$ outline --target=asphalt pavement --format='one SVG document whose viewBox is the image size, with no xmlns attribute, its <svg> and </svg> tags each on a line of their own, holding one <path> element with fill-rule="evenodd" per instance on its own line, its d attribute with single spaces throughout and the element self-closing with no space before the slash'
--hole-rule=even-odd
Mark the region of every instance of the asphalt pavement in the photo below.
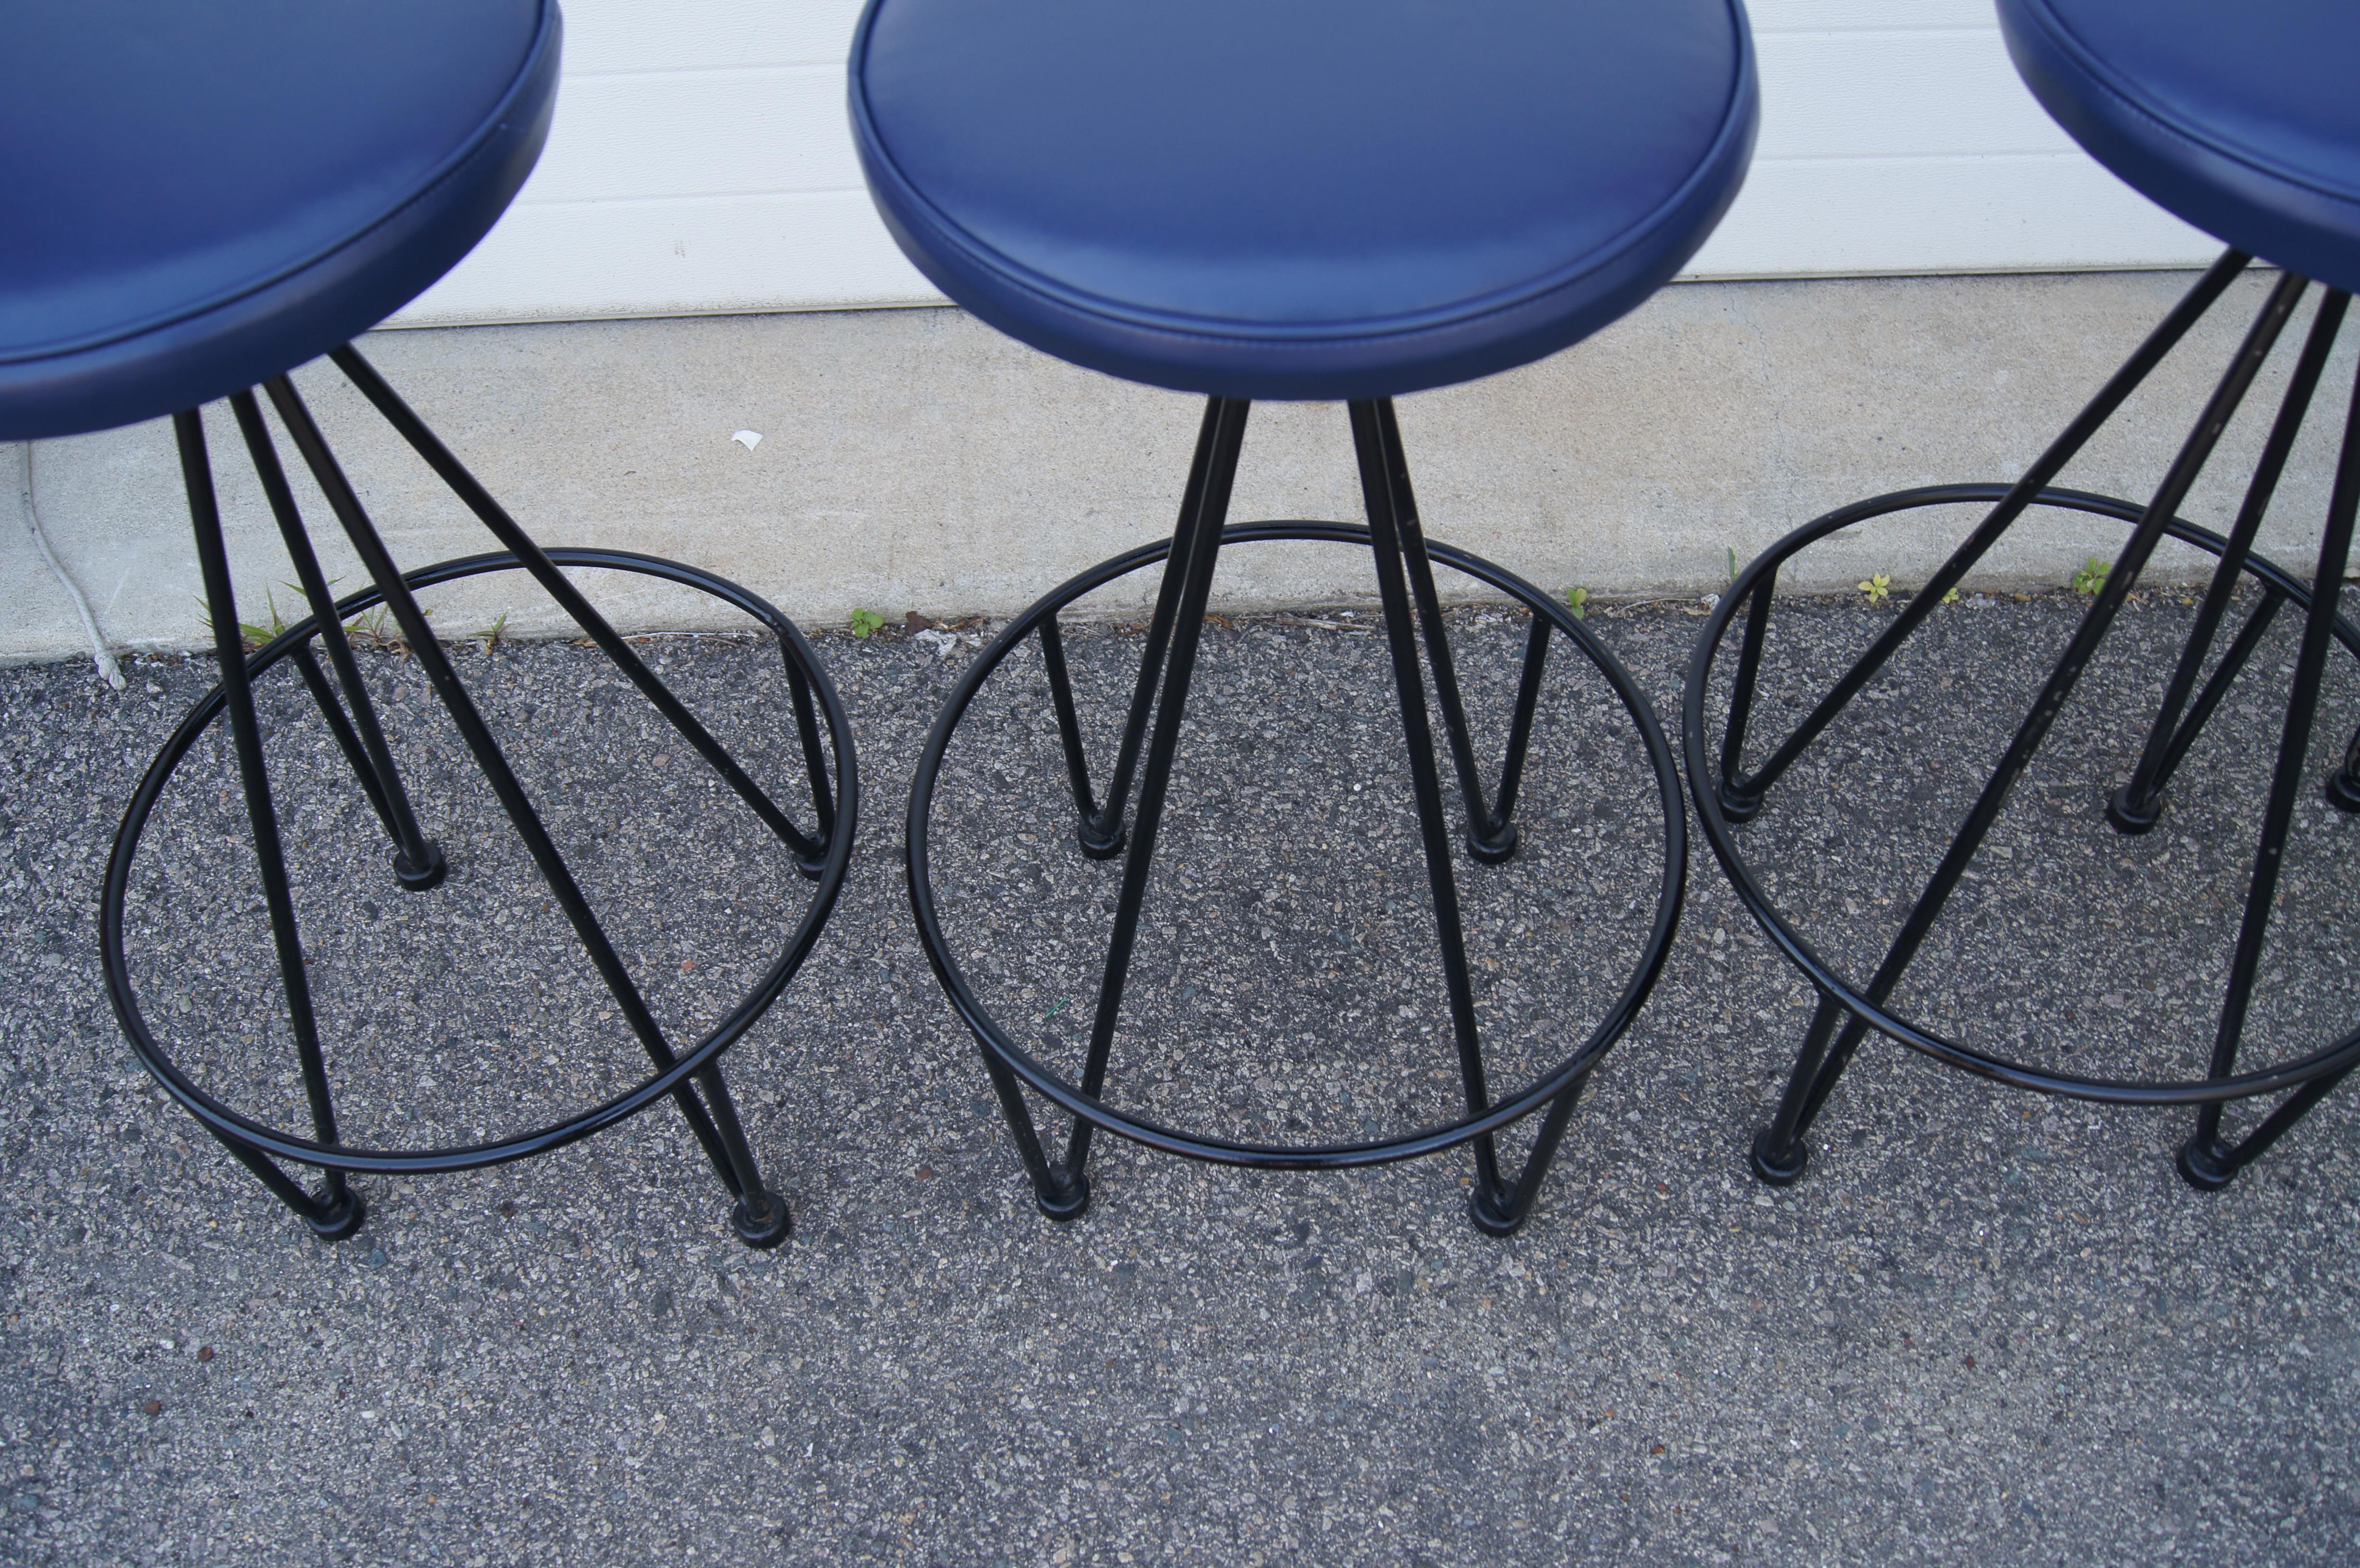
<svg viewBox="0 0 2360 1568">
<path fill-rule="evenodd" d="M 137 659 L 119 694 L 67 664 L 0 672 L 0 1560 L 31 1564 L 1086 1563 L 2340 1563 L 2359 1560 L 2360 1171 L 2352 1095 L 2336 1095 L 2230 1191 L 2198 1194 L 2172 1171 L 2187 1114 L 2101 1109 L 2002 1090 L 1873 1040 L 1830 1099 L 1801 1184 L 1758 1186 L 1743 1158 L 1797 1043 L 1809 999 L 1693 837 L 1685 920 L 1655 997 L 1596 1076 L 1525 1230 L 1495 1241 L 1467 1221 L 1469 1153 L 1338 1175 L 1211 1169 L 1102 1138 L 1087 1216 L 1059 1226 L 1037 1215 L 976 1054 L 914 940 L 900 855 L 908 779 L 923 734 L 977 631 L 819 637 L 854 720 L 866 792 L 852 877 L 814 957 L 725 1066 L 794 1237 L 768 1254 L 732 1240 L 720 1185 L 670 1105 L 549 1157 L 465 1175 L 360 1180 L 370 1217 L 353 1240 L 316 1242 L 148 1081 L 115 1026 L 97 960 L 95 906 L 114 827 L 148 757 L 211 678 L 202 660 Z M 1210 627 L 1109 1091 L 1142 1115 L 1239 1138 L 1350 1139 L 1449 1116 L 1459 1090 L 1382 647 L 1363 606 Z M 443 888 L 408 895 L 324 729 L 283 670 L 263 691 L 306 943 L 348 1141 L 427 1147 L 540 1123 L 636 1082 L 645 1063 L 407 657 L 366 654 L 422 815 L 453 866 Z M 2092 1073 L 2201 1074 L 2250 856 L 2293 632 L 2275 627 L 2144 838 L 2119 838 L 2102 819 L 2191 609 L 2168 591 L 2135 602 L 1899 998 L 1913 1017 L 1984 1047 Z M 593 649 L 552 642 L 455 654 L 668 1029 L 691 1040 L 757 981 L 810 887 Z M 1742 833 L 1782 901 L 1838 964 L 1871 965 L 2083 603 L 2066 591 L 1951 604 Z M 1560 650 L 1544 697 L 1513 862 L 1458 868 L 1498 1093 L 1570 1052 L 1621 990 L 1652 918 L 1665 835 L 1647 758 L 1603 684 Z M 1037 654 L 1016 655 L 954 745 L 934 830 L 947 931 L 985 1005 L 1054 1062 L 1079 1061 L 1118 866 L 1078 855 Z M 303 1117 L 227 747 L 205 740 L 175 781 L 133 875 L 128 936 L 143 1008 L 193 1077 L 258 1116 Z M 2256 1062 L 2310 1051 L 2353 1026 L 2349 821 L 2305 789 L 2250 1039 Z M 776 656 L 750 639 L 649 640 L 657 666 L 766 780 L 794 779 Z M 1797 604 L 1774 635 L 1764 735 L 1894 611 L 1852 600 Z M 1675 724 L 1695 604 L 1596 606 L 1592 625 Z M 1489 769 L 1525 632 L 1518 615 L 1479 607 L 1451 616 Z M 1100 767 L 1139 632 L 1094 624 L 1067 638 Z M 2325 754 L 2360 713 L 2348 659 L 2328 684 Z"/>
</svg>

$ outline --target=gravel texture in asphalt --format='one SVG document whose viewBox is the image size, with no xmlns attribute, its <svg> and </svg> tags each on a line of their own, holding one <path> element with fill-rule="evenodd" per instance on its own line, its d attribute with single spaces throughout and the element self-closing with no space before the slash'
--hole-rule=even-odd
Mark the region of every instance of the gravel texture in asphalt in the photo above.
<svg viewBox="0 0 2360 1568">
<path fill-rule="evenodd" d="M 118 695 L 73 665 L 0 671 L 0 1561 L 32 1563 L 2346 1563 L 2358 1556 L 2360 1185 L 2351 1095 L 2335 1096 L 2231 1191 L 2201 1196 L 2171 1171 L 2186 1114 L 2105 1111 L 2003 1091 L 1873 1041 L 1832 1097 L 1801 1184 L 1769 1192 L 1743 1162 L 1799 1039 L 1808 995 L 1742 912 L 1699 839 L 1681 935 L 1654 1000 L 1595 1078 L 1527 1228 L 1500 1242 L 1467 1222 L 1468 1153 L 1345 1175 L 1248 1174 L 1098 1141 L 1091 1212 L 1064 1227 L 1038 1216 L 978 1061 L 912 935 L 900 854 L 908 776 L 974 635 L 819 638 L 853 714 L 867 795 L 852 880 L 812 961 L 725 1066 L 795 1236 L 770 1254 L 731 1240 L 722 1190 L 671 1106 L 527 1164 L 419 1180 L 361 1179 L 370 1218 L 350 1242 L 317 1243 L 152 1085 L 122 1041 L 101 985 L 93 912 L 114 825 L 153 748 L 212 679 L 204 661 L 141 660 Z M 1382 643 L 1363 607 L 1210 627 L 1109 1094 L 1155 1119 L 1248 1138 L 1354 1138 L 1450 1116 L 1459 1091 Z M 369 812 L 288 671 L 262 694 L 310 961 L 349 1141 L 432 1146 L 536 1123 L 637 1082 L 645 1064 L 408 659 L 366 655 L 421 811 L 453 866 L 436 892 L 399 892 Z M 2191 609 L 2174 593 L 2137 599 L 1898 1000 L 1972 1042 L 2089 1072 L 2201 1073 L 2249 858 L 2295 628 L 2282 616 L 2145 838 L 2118 838 L 2102 820 Z M 690 1039 L 753 984 L 810 888 L 594 650 L 545 643 L 456 655 L 668 1029 Z M 1949 605 L 1743 833 L 1747 852 L 1831 959 L 1864 970 L 2080 612 L 2068 593 Z M 1644 757 L 1596 676 L 1559 653 L 1543 702 L 1514 862 L 1459 868 L 1495 1091 L 1524 1082 L 1571 1050 L 1621 987 L 1647 928 L 1664 839 Z M 934 820 L 938 888 L 958 959 L 996 1016 L 1068 1071 L 1079 1057 L 1119 866 L 1078 855 L 1037 654 L 1024 651 L 990 684 L 953 748 Z M 133 875 L 130 937 L 143 1007 L 191 1075 L 252 1113 L 300 1127 L 303 1111 L 227 746 L 209 737 L 176 779 Z M 2255 1062 L 2306 1051 L 2353 1027 L 2349 822 L 2320 801 L 2313 762 L 2250 1038 Z M 723 637 L 649 641 L 657 666 L 759 775 L 788 789 L 797 767 L 774 654 Z M 1893 613 L 1861 602 L 1799 604 L 1777 624 L 1761 736 Z M 1597 607 L 1590 619 L 1675 723 L 1694 605 Z M 1477 607 L 1450 617 L 1489 768 L 1513 691 L 1522 618 Z M 1138 651 L 1134 629 L 1077 626 L 1067 638 L 1098 757 Z M 2339 749 L 2360 691 L 2340 655 L 2317 755 Z"/>
</svg>

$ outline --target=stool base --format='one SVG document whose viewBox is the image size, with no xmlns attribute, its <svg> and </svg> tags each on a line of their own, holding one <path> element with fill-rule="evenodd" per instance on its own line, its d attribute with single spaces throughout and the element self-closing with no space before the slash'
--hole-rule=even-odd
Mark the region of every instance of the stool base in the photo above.
<svg viewBox="0 0 2360 1568">
<path fill-rule="evenodd" d="M 110 860 L 100 917 L 109 1000 L 143 1065 L 259 1181 L 324 1240 L 354 1235 L 366 1213 L 347 1172 L 424 1173 L 498 1164 L 574 1142 L 667 1096 L 678 1105 L 737 1204 L 733 1228 L 749 1247 L 777 1247 L 792 1229 L 786 1205 L 765 1187 L 716 1062 L 720 1053 L 752 1025 L 800 966 L 832 909 L 847 864 L 857 806 L 857 777 L 843 706 L 802 634 L 772 607 L 728 582 L 683 565 L 617 550 L 544 550 L 530 539 L 355 351 L 332 356 L 350 379 L 507 549 L 400 572 L 294 387 L 281 376 L 263 388 L 371 578 L 370 587 L 337 600 L 330 593 L 259 404 L 250 391 L 229 399 L 311 614 L 249 655 L 245 648 L 224 551 L 202 416 L 192 409 L 174 419 L 222 681 L 187 715 L 150 767 L 127 811 Z M 295 670 L 389 840 L 393 883 L 422 896 L 446 880 L 448 857 L 421 830 L 352 649 L 346 623 L 381 604 L 455 727 L 653 1069 L 637 1089 L 555 1125 L 483 1144 L 421 1151 L 355 1149 L 341 1138 L 253 696 L 254 682 L 282 662 Z M 529 572 L 771 833 L 796 869 L 821 885 L 768 974 L 723 1022 L 683 1051 L 668 1040 L 416 602 L 416 589 L 505 570 Z M 144 1020 L 132 976 L 123 925 L 132 867 L 143 832 L 176 768 L 223 714 L 227 714 L 285 1000 L 313 1127 L 307 1138 L 253 1122 L 194 1084 L 173 1063 Z M 618 636 L 564 574 L 587 568 L 654 576 L 716 597 L 751 617 L 778 639 L 816 830 L 801 830 Z M 281 1161 L 322 1167 L 327 1186 L 315 1196 L 285 1174 Z"/>
<path fill-rule="evenodd" d="M 1690 663 L 1684 706 L 1688 764 L 1699 819 L 1741 898 L 1820 995 L 1774 1123 L 1756 1138 L 1748 1160 L 1757 1179 L 1781 1187 L 1800 1179 L 1808 1160 L 1802 1139 L 1871 1029 L 1945 1062 L 2017 1087 L 2102 1103 L 2196 1107 L 2197 1130 L 2177 1157 L 2190 1184 L 2215 1191 L 2296 1122 L 2360 1061 L 2360 1034 L 2272 1069 L 2238 1073 L 2235 1062 L 2331 651 L 2360 659 L 2360 632 L 2338 615 L 2335 599 L 2253 552 L 2253 543 L 2347 312 L 2344 293 L 2325 291 L 2234 526 L 2225 537 L 2184 522 L 2176 513 L 2309 284 L 2282 276 L 2155 496 L 2146 505 L 2052 486 L 2053 479 L 2245 268 L 2250 257 L 2227 253 L 2024 477 L 2012 485 L 1951 485 L 1894 493 L 1843 507 L 1794 531 L 1741 572 L 1708 622 Z M 2105 818 L 2118 833 L 2141 835 L 2160 822 L 2169 781 L 2283 609 L 2301 615 L 2302 637 L 2209 1070 L 2205 1078 L 2162 1083 L 2095 1079 L 2003 1060 L 1930 1033 L 1886 1006 L 2158 545 L 2169 537 L 2214 555 L 2217 564 L 2130 776 L 2108 799 Z M 1869 982 L 1860 986 L 1821 963 L 1754 877 L 1733 829 L 1759 813 L 1767 793 L 2027 509 L 2037 506 L 2115 519 L 2132 530 L 2069 644 Z M 1779 569 L 1806 546 L 1882 517 L 1966 502 L 1989 507 L 1983 521 L 1758 767 L 1745 767 L 1746 737 Z M 2360 505 L 2360 384 L 2355 384 L 2313 583 L 2341 583 Z M 1745 618 L 1721 751 L 1714 757 L 1706 744 L 1706 696 L 1722 637 L 1742 612 Z M 2285 1096 L 2258 1127 L 2233 1149 L 2217 1138 L 2223 1103 L 2267 1094 Z M 2325 785 L 2328 799 L 2344 810 L 2360 809 L 2360 735 Z M 2260 589 L 2260 604 L 2216 655 L 2216 637 L 2241 582 Z"/>
<path fill-rule="evenodd" d="M 1227 525 L 1225 514 L 1246 418 L 1245 403 L 1216 398 L 1208 406 L 1178 526 L 1171 541 L 1118 557 L 1061 585 L 1009 625 L 967 670 L 936 722 L 914 778 L 906 842 L 912 905 L 930 964 L 976 1039 L 1043 1215 L 1062 1223 L 1081 1217 L 1091 1199 L 1088 1156 L 1098 1128 L 1186 1158 L 1266 1170 L 1333 1170 L 1414 1158 L 1471 1144 L 1476 1159 L 1470 1219 L 1488 1235 L 1512 1235 L 1528 1218 L 1584 1083 L 1645 1001 L 1676 928 L 1685 862 L 1685 811 L 1671 755 L 1642 692 L 1592 634 L 1551 597 L 1485 561 L 1426 540 L 1417 519 L 1394 416 L 1389 403 L 1354 403 L 1350 410 L 1371 525 L 1295 522 Z M 1414 791 L 1468 1116 L 1456 1123 L 1387 1139 L 1311 1148 L 1253 1144 L 1181 1132 L 1114 1108 L 1102 1098 L 1218 552 L 1240 544 L 1284 540 L 1323 541 L 1372 550 Z M 1453 843 L 1480 866 L 1497 866 L 1517 854 L 1522 839 L 1513 816 L 1551 640 L 1562 637 L 1612 685 L 1646 748 L 1661 799 L 1665 875 L 1655 922 L 1625 995 L 1573 1056 L 1514 1096 L 1496 1100 L 1489 1092 L 1459 908 Z M 932 805 L 950 741 L 969 704 L 1009 652 L 1036 639 L 1067 768 L 1080 853 L 1089 859 L 1126 858 L 1085 1067 L 1076 1083 L 1043 1068 L 981 1007 L 966 982 L 935 913 L 929 855 Z M 1058 622 L 1059 611 L 1087 593 L 1161 561 L 1164 571 L 1104 798 L 1095 790 Z M 1495 789 L 1488 792 L 1478 767 L 1431 571 L 1437 560 L 1508 594 L 1531 615 L 1517 697 Z M 1497 1130 L 1536 1111 L 1546 1112 L 1531 1154 L 1513 1180 L 1502 1175 L 1493 1140 Z M 1074 1119 L 1063 1159 L 1051 1157 L 1027 1104 L 1025 1089 L 1048 1098 Z M 1459 792 L 1457 814 L 1448 809 L 1428 704 L 1428 673 Z"/>
</svg>

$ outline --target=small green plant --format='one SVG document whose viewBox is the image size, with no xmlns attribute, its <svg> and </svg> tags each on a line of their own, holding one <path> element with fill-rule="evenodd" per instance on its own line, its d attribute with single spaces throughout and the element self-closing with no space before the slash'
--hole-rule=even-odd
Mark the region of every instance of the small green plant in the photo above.
<svg viewBox="0 0 2360 1568">
<path fill-rule="evenodd" d="M 383 648 L 399 641 L 398 627 L 391 631 L 387 630 L 389 613 L 387 607 L 382 604 L 355 615 L 344 625 L 347 637 L 365 646 Z"/>
<path fill-rule="evenodd" d="M 864 608 L 855 608 L 850 618 L 850 628 L 855 637 L 864 639 L 882 629 L 886 623 L 885 617 L 879 613 Z"/>
<path fill-rule="evenodd" d="M 503 639 L 508 613 L 504 609 L 495 622 L 481 637 L 483 653 L 487 658 L 491 657 Z"/>
<path fill-rule="evenodd" d="M 389 609 L 382 604 L 353 617 L 345 626 L 346 636 L 356 644 L 397 653 L 406 653 L 407 646 L 398 623 L 390 623 Z M 436 607 L 421 605 L 421 615 L 431 619 L 437 612 Z"/>
<path fill-rule="evenodd" d="M 1586 619 L 1590 593 L 1586 587 L 1576 586 L 1568 589 L 1565 593 L 1570 615 L 1577 619 Z"/>
<path fill-rule="evenodd" d="M 2092 555 L 2073 576 L 2070 586 L 2075 593 L 2089 596 L 2094 596 L 2103 591 L 2110 570 L 2110 563 Z"/>
<path fill-rule="evenodd" d="M 1856 588 L 1864 594 L 1872 606 L 1884 604 L 1888 601 L 1892 580 L 1889 574 L 1880 572 L 1856 584 Z"/>
<path fill-rule="evenodd" d="M 1939 603 L 1946 605 L 1956 604 L 1961 596 L 1958 587 L 1954 586 L 1946 592 Z"/>
<path fill-rule="evenodd" d="M 268 620 L 267 625 L 239 622 L 239 629 L 244 645 L 250 650 L 258 648 L 284 632 L 287 625 L 276 608 L 274 593 L 266 589 L 266 605 Z M 213 627 L 207 601 L 197 599 L 199 619 L 210 634 Z"/>
<path fill-rule="evenodd" d="M 1729 581 L 1733 584 L 1738 575 L 1738 567 L 1733 548 L 1730 546 L 1727 550 L 1727 569 Z"/>
</svg>

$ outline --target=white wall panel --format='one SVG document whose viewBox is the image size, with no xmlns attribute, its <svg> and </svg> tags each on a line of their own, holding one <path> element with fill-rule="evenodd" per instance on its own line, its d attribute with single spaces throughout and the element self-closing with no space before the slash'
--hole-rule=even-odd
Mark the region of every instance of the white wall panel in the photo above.
<svg viewBox="0 0 2360 1568">
<path fill-rule="evenodd" d="M 1992 30 L 1926 29 L 1898 33 L 1848 29 L 1761 33 L 1756 43 L 1764 113 L 1755 154 L 1757 160 L 1942 156 L 1993 153 L 2074 152 L 2075 145 L 2025 90 Z"/>
<path fill-rule="evenodd" d="M 806 64 L 841 64 L 861 7 L 860 0 L 562 0 L 566 21 L 564 70 L 571 75 Z"/>
<path fill-rule="evenodd" d="M 842 62 L 858 0 L 570 0 L 564 81 L 549 150 L 513 209 L 471 256 L 396 320 L 415 324 L 932 303 L 940 298 L 897 253 L 869 206 L 845 125 Z M 2016 81 L 1985 0 L 1763 0 L 1752 7 L 1764 90 L 1763 130 L 1747 187 L 1689 275 L 1728 277 L 2008 270 L 2190 265 L 2219 247 L 2131 191 L 2075 149 Z"/>
<path fill-rule="evenodd" d="M 846 95 L 840 65 L 801 65 L 678 72 L 650 72 L 582 77 L 566 81 L 561 114 L 564 135 L 555 135 L 519 200 L 520 206 L 860 189 L 862 180 L 850 141 L 843 131 Z"/>
<path fill-rule="evenodd" d="M 908 264 L 877 219 L 864 190 L 618 201 L 518 205 L 464 263 L 420 299 L 401 322 L 565 320 L 937 302 L 933 288 Z"/>
</svg>

